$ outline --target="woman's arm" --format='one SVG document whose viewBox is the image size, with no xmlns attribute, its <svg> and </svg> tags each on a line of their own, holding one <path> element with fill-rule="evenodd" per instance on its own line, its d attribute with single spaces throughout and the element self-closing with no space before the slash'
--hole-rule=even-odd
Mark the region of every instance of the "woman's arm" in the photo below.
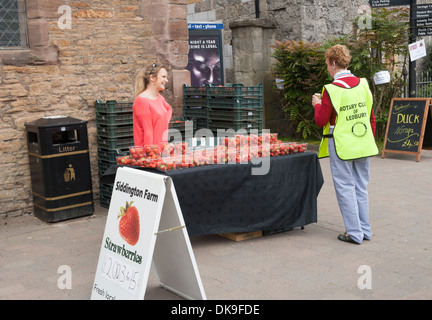
<svg viewBox="0 0 432 320">
<path fill-rule="evenodd" d="M 321 128 L 325 126 L 331 119 L 332 113 L 334 109 L 331 103 L 330 98 L 326 90 L 323 90 L 323 94 L 322 96 L 321 103 L 318 103 L 314 105 L 315 115 L 315 122 L 317 126 Z"/>
</svg>

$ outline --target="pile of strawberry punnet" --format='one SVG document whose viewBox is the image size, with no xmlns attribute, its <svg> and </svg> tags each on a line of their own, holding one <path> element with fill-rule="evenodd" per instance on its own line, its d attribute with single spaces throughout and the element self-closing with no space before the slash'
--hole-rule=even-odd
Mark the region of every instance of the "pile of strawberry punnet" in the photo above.
<svg viewBox="0 0 432 320">
<path fill-rule="evenodd" d="M 253 158 L 268 157 L 274 157 L 305 152 L 308 148 L 306 143 L 299 144 L 295 142 L 283 142 L 277 139 L 277 134 L 268 133 L 270 134 L 263 134 L 237 135 L 233 137 L 222 137 L 219 145 L 209 148 L 189 148 L 187 142 L 177 143 L 169 143 L 161 145 L 131 146 L 127 155 L 117 157 L 117 165 L 128 165 L 149 168 L 157 168 L 166 171 L 183 168 L 194 167 L 213 164 L 237 163 L 244 164 L 250 162 Z"/>
</svg>

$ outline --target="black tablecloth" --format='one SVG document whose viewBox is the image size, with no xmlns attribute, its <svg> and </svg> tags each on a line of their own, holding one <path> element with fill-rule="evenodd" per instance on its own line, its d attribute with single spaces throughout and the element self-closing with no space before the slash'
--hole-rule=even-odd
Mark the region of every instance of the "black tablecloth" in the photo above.
<svg viewBox="0 0 432 320">
<path fill-rule="evenodd" d="M 309 151 L 301 154 L 276 157 L 270 158 L 270 171 L 265 175 L 251 175 L 252 164 L 228 164 L 212 165 L 169 171 L 164 173 L 172 178 L 189 235 L 193 236 L 209 234 L 284 229 L 298 227 L 317 222 L 317 197 L 324 181 L 317 154 Z M 101 183 L 114 183 L 116 165 L 107 170 L 101 179 Z"/>
</svg>

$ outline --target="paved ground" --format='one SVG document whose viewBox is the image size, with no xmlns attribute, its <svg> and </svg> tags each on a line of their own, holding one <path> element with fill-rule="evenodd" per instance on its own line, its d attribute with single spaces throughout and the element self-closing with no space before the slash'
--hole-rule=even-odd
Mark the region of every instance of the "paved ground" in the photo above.
<svg viewBox="0 0 432 320">
<path fill-rule="evenodd" d="M 373 239 L 359 246 L 338 241 L 337 234 L 345 231 L 336 200 L 327 159 L 320 160 L 325 180 L 324 185 L 318 197 L 318 223 L 306 226 L 304 230 L 299 229 L 240 242 L 234 242 L 216 235 L 192 237 L 191 241 L 205 291 L 208 299 L 238 300 L 265 299 L 281 300 L 290 299 L 432 299 L 432 238 L 429 232 L 432 228 L 432 151 L 423 150 L 420 163 L 412 155 L 389 155 L 384 159 L 375 156 L 371 163 L 371 181 L 369 187 Z M 48 225 L 30 216 L 0 219 L 0 299 L 90 299 L 108 209 L 101 208 L 97 203 L 95 215 Z M 152 274 L 147 287 L 146 300 L 158 299 L 176 300 L 181 298 L 159 287 Z M 61 266 L 69 266 L 72 273 L 72 289 L 59 289 L 58 282 L 63 273 Z"/>
</svg>

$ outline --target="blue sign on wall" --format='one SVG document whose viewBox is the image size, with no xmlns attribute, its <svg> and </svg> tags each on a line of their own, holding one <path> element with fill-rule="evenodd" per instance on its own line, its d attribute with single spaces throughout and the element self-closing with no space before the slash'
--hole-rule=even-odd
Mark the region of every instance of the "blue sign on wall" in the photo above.
<svg viewBox="0 0 432 320">
<path fill-rule="evenodd" d="M 223 30 L 224 26 L 223 27 L 223 23 L 188 23 L 188 29 L 191 30 Z"/>
</svg>

